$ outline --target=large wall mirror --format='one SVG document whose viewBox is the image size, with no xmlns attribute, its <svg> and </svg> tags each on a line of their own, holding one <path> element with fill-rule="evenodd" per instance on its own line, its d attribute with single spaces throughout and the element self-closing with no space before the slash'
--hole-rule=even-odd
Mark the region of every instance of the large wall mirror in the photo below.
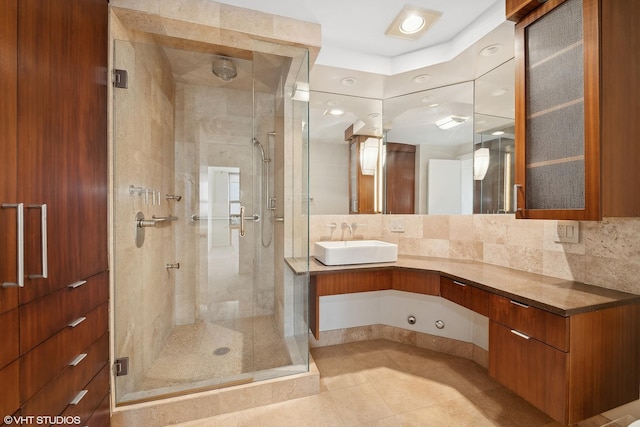
<svg viewBox="0 0 640 427">
<path fill-rule="evenodd" d="M 431 69 L 421 70 L 427 82 L 422 90 L 417 89 L 415 74 L 391 76 L 382 80 L 369 80 L 363 87 L 367 93 L 363 97 L 350 85 L 344 93 L 333 93 L 329 84 L 311 85 L 310 97 L 310 214 L 386 213 L 395 214 L 438 214 L 513 213 L 514 153 L 514 84 L 513 27 L 505 24 L 449 63 L 435 65 Z M 345 85 L 345 79 L 338 79 L 338 73 L 319 66 L 324 78 L 315 80 Z M 401 87 L 395 83 L 403 79 L 408 83 Z M 362 169 L 366 158 L 372 164 Z"/>
</svg>

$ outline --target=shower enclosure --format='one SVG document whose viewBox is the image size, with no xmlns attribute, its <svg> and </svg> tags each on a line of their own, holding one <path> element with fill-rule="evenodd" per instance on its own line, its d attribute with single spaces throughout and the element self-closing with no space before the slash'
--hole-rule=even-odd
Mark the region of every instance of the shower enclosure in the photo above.
<svg viewBox="0 0 640 427">
<path fill-rule="evenodd" d="M 307 277 L 291 275 L 285 265 L 285 257 L 308 257 L 307 102 L 295 100 L 294 88 L 308 83 L 308 59 L 306 49 L 262 43 L 260 52 L 198 45 L 193 47 L 124 40 L 114 40 L 114 66 L 118 71 L 113 96 L 114 137 L 113 156 L 113 238 L 115 395 L 119 405 L 266 379 L 308 371 Z"/>
</svg>

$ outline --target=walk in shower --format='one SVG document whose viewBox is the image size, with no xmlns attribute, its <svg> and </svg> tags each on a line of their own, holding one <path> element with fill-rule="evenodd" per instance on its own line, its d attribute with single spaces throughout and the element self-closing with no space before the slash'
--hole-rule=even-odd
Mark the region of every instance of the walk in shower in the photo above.
<svg viewBox="0 0 640 427">
<path fill-rule="evenodd" d="M 128 40 L 114 40 L 114 67 L 117 73 L 113 97 L 113 249 L 115 393 L 117 405 L 131 403 L 273 378 L 308 371 L 307 276 L 293 276 L 285 265 L 285 257 L 308 257 L 307 102 L 296 100 L 295 89 L 308 83 L 308 56 L 305 49 L 260 42 L 260 51 L 248 51 L 196 43 L 162 43 L 136 35 Z"/>
</svg>

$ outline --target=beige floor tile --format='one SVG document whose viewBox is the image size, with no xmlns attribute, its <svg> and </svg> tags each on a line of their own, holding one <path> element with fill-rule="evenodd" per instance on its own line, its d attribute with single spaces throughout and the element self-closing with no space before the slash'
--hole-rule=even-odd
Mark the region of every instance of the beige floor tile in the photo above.
<svg viewBox="0 0 640 427">
<path fill-rule="evenodd" d="M 344 422 L 344 426 L 353 426 L 393 416 L 394 415 L 382 398 L 371 384 L 362 384 L 349 387 L 328 391 L 339 412 Z"/>
</svg>

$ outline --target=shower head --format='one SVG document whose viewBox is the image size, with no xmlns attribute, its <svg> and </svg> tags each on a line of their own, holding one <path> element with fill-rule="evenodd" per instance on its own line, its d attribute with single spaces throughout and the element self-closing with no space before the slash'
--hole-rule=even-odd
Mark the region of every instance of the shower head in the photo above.
<svg viewBox="0 0 640 427">
<path fill-rule="evenodd" d="M 212 68 L 212 72 L 218 77 L 222 80 L 226 82 L 230 81 L 237 76 L 237 69 L 235 65 L 230 58 L 224 57 L 219 57 L 213 61 Z"/>
<path fill-rule="evenodd" d="M 264 162 L 269 162 L 272 161 L 268 158 L 266 158 L 266 154 L 262 144 L 260 142 L 257 138 L 253 138 L 253 142 L 255 146 L 256 145 L 260 148 L 262 160 Z"/>
</svg>

